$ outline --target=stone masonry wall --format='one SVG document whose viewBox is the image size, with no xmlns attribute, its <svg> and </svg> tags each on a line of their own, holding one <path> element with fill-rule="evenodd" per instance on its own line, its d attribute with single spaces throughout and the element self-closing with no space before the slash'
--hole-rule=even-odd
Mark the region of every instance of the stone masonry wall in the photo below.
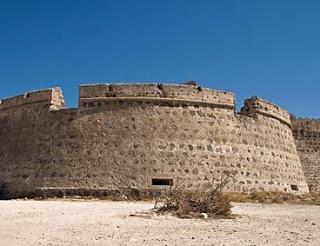
<svg viewBox="0 0 320 246">
<path fill-rule="evenodd" d="M 275 105 L 257 98 L 246 104 L 240 115 L 235 113 L 234 95 L 230 93 L 220 92 L 189 85 L 115 85 L 106 84 L 102 85 L 80 86 L 79 109 L 65 109 L 61 107 L 63 98 L 60 92 L 56 97 L 52 89 L 51 98 L 30 104 L 18 104 L 16 108 L 12 107 L 0 111 L 0 183 L 14 198 L 43 189 L 70 189 L 76 192 L 85 189 L 98 189 L 115 190 L 126 188 L 133 188 L 151 190 L 165 187 L 152 185 L 152 179 L 171 179 L 174 185 L 196 190 L 211 181 L 218 182 L 225 170 L 237 173 L 225 191 L 245 192 L 260 191 L 277 191 L 303 193 L 308 191 L 290 127 L 290 121 L 285 123 L 284 111 L 280 109 L 271 116 L 260 112 L 255 105 L 263 105 L 264 109 L 273 113 Z"/>
<path fill-rule="evenodd" d="M 253 117 L 257 117 L 257 115 L 263 115 L 269 117 L 274 118 L 280 121 L 283 121 L 281 122 L 290 126 L 291 125 L 290 116 L 288 112 L 282 109 L 278 106 L 267 101 L 263 99 L 260 99 L 256 97 L 251 97 L 253 98 L 246 99 L 245 102 L 245 106 L 241 109 L 241 113 L 245 115 Z"/>
<path fill-rule="evenodd" d="M 296 119 L 292 119 L 293 132 L 301 161 L 306 178 L 308 184 L 311 191 L 320 191 L 320 120 L 300 119 Z"/>
<path fill-rule="evenodd" d="M 13 112 L 19 111 L 18 109 L 19 107 L 37 104 L 41 104 L 48 105 L 50 110 L 55 110 L 64 108 L 64 100 L 61 89 L 59 88 L 52 88 L 54 89 L 50 89 L 38 91 L 28 92 L 22 95 L 20 95 L 13 97 L 7 98 L 0 100 L 0 111 L 8 110 L 13 108 Z"/>
<path fill-rule="evenodd" d="M 139 100 L 160 101 L 166 101 L 169 97 L 172 102 L 174 98 L 176 101 L 195 102 L 209 104 L 226 107 L 234 109 L 235 105 L 234 93 L 223 92 L 211 90 L 197 86 L 183 85 L 154 84 L 98 84 L 96 85 L 86 85 L 80 86 L 79 92 L 80 94 L 80 107 L 88 101 L 95 100 L 104 100 L 107 98 L 122 98 Z"/>
</svg>

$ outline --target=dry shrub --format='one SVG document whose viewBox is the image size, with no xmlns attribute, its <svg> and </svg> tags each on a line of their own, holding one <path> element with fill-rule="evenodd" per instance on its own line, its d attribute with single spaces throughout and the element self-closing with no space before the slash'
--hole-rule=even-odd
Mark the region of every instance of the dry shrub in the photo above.
<svg viewBox="0 0 320 246">
<path fill-rule="evenodd" d="M 222 190 L 230 180 L 231 174 L 229 173 L 225 173 L 225 177 L 221 179 L 218 184 L 214 185 L 214 182 L 209 182 L 208 185 L 196 191 L 192 190 L 193 191 L 187 190 L 177 187 L 164 193 L 157 199 L 155 204 L 155 208 L 158 213 L 171 213 L 181 218 L 205 218 L 209 217 L 214 218 L 232 218 L 231 209 L 231 205 L 229 199 L 223 195 Z"/>
</svg>

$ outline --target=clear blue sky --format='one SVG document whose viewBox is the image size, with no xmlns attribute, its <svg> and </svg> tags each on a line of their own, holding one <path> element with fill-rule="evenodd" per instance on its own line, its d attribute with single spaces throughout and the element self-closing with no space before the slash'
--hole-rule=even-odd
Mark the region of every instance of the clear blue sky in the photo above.
<svg viewBox="0 0 320 246">
<path fill-rule="evenodd" d="M 320 1 L 284 0 L 253 1 L 247 0 L 126 0 L 72 0 L 35 0 L 0 0 L 0 98 L 32 90 L 56 86 L 62 86 L 69 108 L 77 105 L 77 87 L 78 83 L 127 81 L 144 82 L 180 82 L 194 79 L 206 87 L 236 92 L 239 107 L 243 104 L 243 99 L 255 95 L 263 97 L 280 105 L 298 116 L 320 118 Z"/>
</svg>

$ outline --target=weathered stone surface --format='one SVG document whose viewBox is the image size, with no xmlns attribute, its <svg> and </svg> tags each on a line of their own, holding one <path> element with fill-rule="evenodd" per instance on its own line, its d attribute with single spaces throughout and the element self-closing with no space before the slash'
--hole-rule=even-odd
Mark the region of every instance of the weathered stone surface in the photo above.
<svg viewBox="0 0 320 246">
<path fill-rule="evenodd" d="M 14 196 L 43 189 L 67 189 L 71 190 L 96 189 L 116 190 L 122 188 L 154 189 L 159 186 L 152 185 L 152 179 L 172 179 L 174 185 L 196 190 L 215 178 L 217 183 L 225 171 L 233 171 L 237 173 L 225 190 L 239 192 L 262 191 L 309 192 L 291 131 L 290 119 L 285 111 L 275 105 L 258 98 L 249 98 L 240 114 L 235 112 L 235 99 L 233 94 L 206 89 L 194 85 L 140 84 L 100 84 L 80 86 L 79 109 L 65 109 L 62 93 L 58 88 L 37 92 L 29 93 L 30 97 L 21 96 L 3 100 L 0 106 L 0 181 L 7 191 Z"/>
<path fill-rule="evenodd" d="M 320 191 L 320 120 L 303 119 L 299 118 L 300 119 L 293 118 L 292 120 L 293 132 L 295 139 L 300 158 L 309 188 L 313 191 Z"/>
</svg>

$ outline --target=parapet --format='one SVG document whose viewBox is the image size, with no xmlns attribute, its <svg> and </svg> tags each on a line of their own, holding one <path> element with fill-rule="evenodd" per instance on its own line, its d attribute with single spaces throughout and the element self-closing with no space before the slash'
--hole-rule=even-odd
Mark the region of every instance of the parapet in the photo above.
<svg viewBox="0 0 320 246">
<path fill-rule="evenodd" d="M 9 109 L 25 105 L 34 104 L 39 104 L 39 103 L 48 105 L 50 111 L 51 110 L 57 110 L 65 108 L 64 98 L 62 93 L 61 88 L 55 87 L 57 88 L 54 88 L 42 90 L 37 91 L 29 92 L 16 96 L 0 100 L 0 111 Z"/>
<path fill-rule="evenodd" d="M 235 110 L 235 96 L 233 93 L 214 90 L 200 87 L 196 83 L 178 84 L 158 84 L 154 83 L 146 84 L 120 84 L 106 84 L 92 84 L 79 86 L 79 107 L 93 107 L 96 105 L 101 105 L 101 103 L 95 104 L 96 101 L 103 101 L 107 103 L 114 101 L 135 101 L 153 103 L 160 105 L 186 106 L 204 106 L 224 108 L 232 110 Z M 64 98 L 61 90 L 58 86 L 54 88 L 48 89 L 24 93 L 24 94 L 0 100 L 0 111 L 9 109 L 25 105 L 36 104 L 42 104 L 47 106 L 49 110 L 59 110 L 65 108 Z M 245 105 L 239 114 L 255 118 L 260 115 L 274 118 L 292 127 L 289 113 L 278 106 L 263 99 L 257 97 L 253 97 L 245 100 Z"/>
<path fill-rule="evenodd" d="M 79 107 L 84 106 L 88 101 L 105 100 L 134 100 L 163 101 L 173 101 L 180 102 L 182 101 L 190 103 L 197 103 L 234 109 L 235 107 L 235 97 L 233 93 L 218 91 L 200 87 L 193 84 L 189 85 L 185 84 L 176 85 L 168 84 L 98 84 L 92 85 L 81 85 L 79 88 L 80 94 L 79 103 Z"/>
<path fill-rule="evenodd" d="M 291 128 L 291 122 L 289 113 L 283 109 L 278 106 L 263 99 L 257 97 L 253 97 L 248 99 L 247 100 L 246 98 L 244 107 L 241 110 L 241 114 L 246 115 L 252 117 L 257 117 L 258 114 L 263 115 L 277 119 L 282 122 L 290 126 Z"/>
</svg>

